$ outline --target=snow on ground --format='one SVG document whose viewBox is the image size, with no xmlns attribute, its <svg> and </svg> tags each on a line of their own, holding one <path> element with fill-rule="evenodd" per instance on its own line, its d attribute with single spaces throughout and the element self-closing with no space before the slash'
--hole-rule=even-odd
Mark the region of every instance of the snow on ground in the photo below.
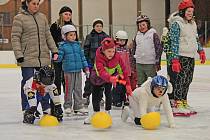
<svg viewBox="0 0 210 140">
<path fill-rule="evenodd" d="M 196 66 L 193 83 L 191 84 L 189 94 L 189 101 L 190 105 L 194 107 L 198 112 L 198 114 L 189 118 L 175 118 L 176 124 L 176 128 L 168 128 L 168 123 L 162 111 L 161 125 L 158 130 L 145 130 L 140 127 L 135 126 L 132 120 L 130 120 L 126 123 L 121 122 L 120 117 L 121 110 L 114 110 L 111 112 L 113 119 L 113 124 L 110 129 L 102 130 L 98 130 L 89 125 L 83 125 L 83 121 L 84 117 L 77 118 L 77 117 L 72 118 L 68 117 L 65 117 L 63 122 L 59 126 L 55 127 L 47 128 L 43 128 L 37 125 L 37 121 L 35 125 L 27 125 L 22 123 L 22 114 L 20 104 L 20 79 L 21 81 L 20 69 L 0 69 L 0 138 L 2 140 L 23 140 L 21 139 L 30 140 L 59 140 L 57 139 L 63 140 L 67 139 L 72 140 L 116 140 L 120 139 L 125 140 L 138 140 L 136 139 L 146 140 L 210 140 L 210 72 L 210 68 L 209 64 L 204 66 Z M 165 66 L 160 73 L 165 75 Z"/>
</svg>

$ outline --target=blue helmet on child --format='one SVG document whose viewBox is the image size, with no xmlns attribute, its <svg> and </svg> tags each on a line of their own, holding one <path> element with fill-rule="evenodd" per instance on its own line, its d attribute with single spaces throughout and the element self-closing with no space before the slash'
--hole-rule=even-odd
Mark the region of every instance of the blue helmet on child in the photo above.
<svg viewBox="0 0 210 140">
<path fill-rule="evenodd" d="M 151 88 L 152 94 L 155 87 L 160 87 L 164 89 L 164 95 L 168 87 L 168 81 L 164 76 L 158 75 L 154 77 L 153 76 L 151 84 Z"/>
<path fill-rule="evenodd" d="M 156 87 L 160 87 L 167 88 L 168 86 L 168 81 L 164 76 L 158 75 L 152 78 L 151 86 L 152 88 Z"/>
</svg>

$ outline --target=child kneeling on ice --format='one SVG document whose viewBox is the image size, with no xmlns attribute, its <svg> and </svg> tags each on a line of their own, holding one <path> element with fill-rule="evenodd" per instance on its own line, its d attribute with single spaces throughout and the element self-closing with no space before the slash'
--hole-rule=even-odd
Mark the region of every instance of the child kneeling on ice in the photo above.
<svg viewBox="0 0 210 140">
<path fill-rule="evenodd" d="M 134 116 L 130 115 L 130 117 L 133 117 L 135 125 L 141 125 L 140 121 L 142 116 L 150 112 L 154 112 L 155 107 L 160 105 L 160 103 L 162 103 L 164 111 L 165 111 L 169 125 L 171 128 L 175 127 L 174 119 L 168 96 L 167 92 L 168 93 L 171 93 L 172 91 L 172 86 L 165 77 L 159 75 L 152 78 L 150 77 L 149 76 L 148 80 L 143 83 L 142 86 L 134 90 L 132 96 L 129 97 L 130 108 L 133 112 Z M 122 121 L 124 121 L 125 122 L 129 116 L 129 109 L 126 105 L 122 111 L 122 116 L 121 114 Z"/>
<path fill-rule="evenodd" d="M 123 80 L 127 83 L 123 85 L 125 86 L 127 95 L 131 95 L 132 94 L 132 90 L 131 88 L 127 70 L 125 65 L 120 55 L 116 50 L 114 40 L 110 38 L 106 38 L 101 42 L 102 46 L 97 49 L 94 67 L 91 72 L 90 79 L 90 81 L 92 85 L 92 97 L 93 111 L 95 112 L 99 112 L 100 110 L 100 103 L 102 96 L 102 92 L 100 92 L 101 88 L 105 89 L 104 93 L 105 95 L 105 112 L 110 113 L 112 102 L 112 96 L 111 94 L 112 84 L 114 88 L 119 80 L 119 79 Z M 86 120 L 85 118 L 84 124 L 90 124 L 90 120 L 91 116 L 89 116 Z"/>
<path fill-rule="evenodd" d="M 63 111 L 61 105 L 60 94 L 59 96 L 58 91 L 56 86 L 54 83 L 55 76 L 54 69 L 46 65 L 39 68 L 38 67 L 34 75 L 34 76 L 27 80 L 23 88 L 24 89 L 24 93 L 26 94 L 29 105 L 30 106 L 29 109 L 24 112 L 24 118 L 23 123 L 33 124 L 36 118 L 39 118 L 40 113 L 39 113 L 37 109 L 39 101 L 41 103 L 43 111 L 43 114 L 51 114 L 51 115 L 56 117 L 58 121 L 62 121 L 63 119 Z M 50 108 L 50 104 L 49 106 L 43 106 L 43 103 L 49 104 L 49 99 L 51 99 L 53 103 L 55 106 L 52 108 Z M 45 96 L 50 96 L 50 98 L 48 98 Z"/>
</svg>

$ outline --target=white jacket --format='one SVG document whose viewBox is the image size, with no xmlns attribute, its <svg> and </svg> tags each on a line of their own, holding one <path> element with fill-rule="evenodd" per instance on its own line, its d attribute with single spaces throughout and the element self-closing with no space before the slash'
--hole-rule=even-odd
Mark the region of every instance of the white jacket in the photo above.
<svg viewBox="0 0 210 140">
<path fill-rule="evenodd" d="M 170 82 L 167 90 L 166 93 L 162 96 L 158 98 L 154 97 L 151 92 L 151 87 L 150 87 L 152 79 L 152 78 L 149 77 L 147 81 L 140 87 L 136 89 L 133 91 L 133 95 L 129 98 L 130 102 L 131 109 L 135 112 L 134 113 L 135 117 L 141 117 L 149 112 L 152 112 L 155 106 L 159 106 L 161 102 L 162 103 L 164 111 L 166 114 L 168 122 L 170 126 L 175 126 L 174 119 L 171 106 L 170 107 L 170 102 L 167 93 L 171 93 L 172 91 L 172 86 Z"/>
</svg>

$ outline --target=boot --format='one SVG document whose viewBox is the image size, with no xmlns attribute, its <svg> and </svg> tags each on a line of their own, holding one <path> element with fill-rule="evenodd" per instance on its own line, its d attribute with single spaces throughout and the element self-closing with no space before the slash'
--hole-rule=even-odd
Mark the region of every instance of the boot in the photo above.
<svg viewBox="0 0 210 140">
<path fill-rule="evenodd" d="M 36 106 L 32 106 L 32 107 L 25 111 L 24 114 L 23 123 L 33 124 L 36 117 L 35 113 L 37 112 L 37 107 Z"/>
<path fill-rule="evenodd" d="M 122 112 L 121 115 L 121 120 L 124 122 L 126 122 L 129 116 L 129 107 L 127 106 L 123 106 Z"/>
<path fill-rule="evenodd" d="M 189 110 L 185 108 L 182 101 L 180 100 L 176 100 L 172 101 L 172 107 L 173 115 L 176 116 L 184 116 L 189 117 L 191 115 Z"/>
<path fill-rule="evenodd" d="M 192 108 L 192 107 L 188 105 L 187 100 L 182 100 L 183 104 L 184 107 L 188 110 L 189 110 L 191 115 L 194 115 L 198 113 Z"/>
<path fill-rule="evenodd" d="M 84 121 L 85 126 L 86 125 L 90 125 L 91 124 L 91 120 L 92 116 L 97 112 L 93 112 L 93 114 L 89 115 Z"/>
<path fill-rule="evenodd" d="M 56 117 L 59 122 L 61 122 L 63 119 L 63 111 L 60 103 L 59 105 L 55 105 L 53 113 L 54 111 L 54 114 L 51 114 Z"/>
</svg>

